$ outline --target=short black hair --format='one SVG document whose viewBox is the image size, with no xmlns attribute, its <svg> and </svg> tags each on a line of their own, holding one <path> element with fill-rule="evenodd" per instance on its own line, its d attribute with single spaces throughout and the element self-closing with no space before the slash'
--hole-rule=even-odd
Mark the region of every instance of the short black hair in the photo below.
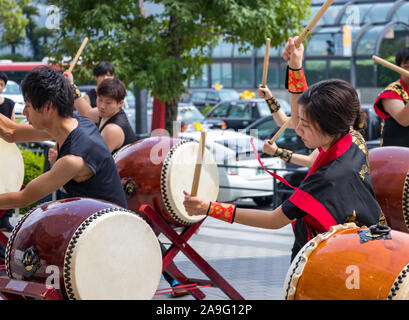
<svg viewBox="0 0 409 320">
<path fill-rule="evenodd" d="M 409 46 L 402 48 L 397 54 L 395 58 L 395 61 L 397 66 L 402 66 L 400 65 L 406 63 L 409 59 Z"/>
<path fill-rule="evenodd" d="M 0 79 L 4 81 L 5 83 L 6 85 L 8 81 L 8 76 L 4 72 L 0 71 Z"/>
<path fill-rule="evenodd" d="M 123 101 L 126 95 L 126 88 L 122 81 L 118 79 L 111 78 L 107 78 L 101 82 L 97 89 L 97 96 L 100 96 L 109 97 L 116 100 L 118 102 Z"/>
<path fill-rule="evenodd" d="M 114 76 L 115 72 L 114 66 L 109 62 L 105 61 L 103 61 L 99 63 L 94 67 L 93 72 L 94 76 L 96 77 L 104 75 L 109 75 Z"/>
<path fill-rule="evenodd" d="M 53 68 L 49 67 L 37 67 L 26 75 L 21 85 L 22 92 L 24 99 L 30 102 L 35 110 L 42 110 L 46 105 L 47 102 L 51 102 L 54 107 L 58 110 L 58 114 L 63 118 L 72 117 L 73 113 L 74 105 L 73 90 L 67 80 L 63 76 L 62 74 Z"/>
</svg>

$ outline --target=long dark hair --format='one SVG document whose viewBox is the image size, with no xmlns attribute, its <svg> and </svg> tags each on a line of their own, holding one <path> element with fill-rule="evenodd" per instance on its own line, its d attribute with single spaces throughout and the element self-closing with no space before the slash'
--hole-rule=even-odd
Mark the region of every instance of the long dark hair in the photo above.
<svg viewBox="0 0 409 320">
<path fill-rule="evenodd" d="M 355 89 L 346 81 L 338 79 L 331 79 L 319 82 L 313 85 L 298 98 L 298 103 L 304 105 L 307 118 L 317 124 L 322 131 L 330 136 L 346 135 L 352 126 L 356 130 L 362 130 L 366 128 L 366 112 L 360 108 L 360 103 L 358 95 Z"/>
</svg>

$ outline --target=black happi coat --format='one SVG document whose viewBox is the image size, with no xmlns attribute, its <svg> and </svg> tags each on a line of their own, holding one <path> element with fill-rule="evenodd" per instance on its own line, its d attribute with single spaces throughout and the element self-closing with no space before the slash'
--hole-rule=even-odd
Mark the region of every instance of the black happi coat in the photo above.
<svg viewBox="0 0 409 320">
<path fill-rule="evenodd" d="M 385 111 L 382 103 L 382 99 L 395 99 L 403 101 L 406 105 L 409 101 L 409 90 L 402 79 L 392 83 L 385 88 L 380 94 L 374 104 L 374 109 L 378 116 L 382 119 L 381 132 L 381 146 L 396 146 L 409 147 L 409 127 L 402 126 Z"/>
<path fill-rule="evenodd" d="M 282 204 L 283 212 L 290 218 L 297 218 L 293 225 L 296 241 L 293 251 L 294 257 L 298 250 L 318 233 L 327 232 L 331 226 L 348 222 L 354 222 L 359 226 L 364 225 L 368 226 L 378 223 L 381 216 L 381 209 L 376 200 L 369 173 L 368 156 L 365 142 L 359 133 L 352 131 L 341 138 L 325 152 L 321 149 L 317 158 L 306 177 L 290 198 Z"/>
</svg>

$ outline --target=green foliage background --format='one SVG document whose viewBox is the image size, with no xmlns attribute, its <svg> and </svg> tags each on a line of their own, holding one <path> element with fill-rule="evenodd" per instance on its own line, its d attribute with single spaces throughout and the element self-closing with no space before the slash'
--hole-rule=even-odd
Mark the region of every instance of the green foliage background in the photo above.
<svg viewBox="0 0 409 320">
<path fill-rule="evenodd" d="M 27 185 L 31 181 L 43 173 L 44 165 L 44 153 L 35 153 L 25 148 L 19 147 L 22 153 L 22 154 L 24 160 L 24 164 L 25 172 L 23 185 Z M 20 211 L 21 214 L 24 214 L 32 208 L 37 206 L 37 202 L 36 202 L 25 208 L 21 208 Z"/>
</svg>

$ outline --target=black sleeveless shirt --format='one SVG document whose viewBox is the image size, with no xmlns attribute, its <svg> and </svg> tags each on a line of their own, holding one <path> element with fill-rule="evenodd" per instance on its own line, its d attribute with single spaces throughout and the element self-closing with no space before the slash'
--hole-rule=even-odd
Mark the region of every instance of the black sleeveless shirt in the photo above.
<svg viewBox="0 0 409 320">
<path fill-rule="evenodd" d="M 14 102 L 14 101 L 8 98 L 4 98 L 4 102 L 1 104 L 0 105 L 0 113 L 9 118 L 11 118 L 15 103 Z"/>
<path fill-rule="evenodd" d="M 96 100 L 97 102 L 97 95 L 95 87 L 94 89 L 89 90 L 87 93 L 88 96 L 90 100 L 90 105 L 91 103 L 92 108 L 96 108 L 97 106 Z"/>
<path fill-rule="evenodd" d="M 58 155 L 57 160 L 67 155 L 73 155 L 81 157 L 91 169 L 95 175 L 89 179 L 79 183 L 73 180 L 71 180 L 63 187 L 70 197 L 84 197 L 105 200 L 123 207 L 127 209 L 127 203 L 115 162 L 97 128 L 91 120 L 85 117 L 79 116 L 74 116 L 78 121 L 78 126 L 68 136 L 61 147 L 58 150 Z"/>
<path fill-rule="evenodd" d="M 106 125 L 111 124 L 115 124 L 119 126 L 121 128 L 124 133 L 124 141 L 122 145 L 118 148 L 112 151 L 112 154 L 114 154 L 120 149 L 124 146 L 125 146 L 138 140 L 133 130 L 123 109 L 121 107 L 120 111 L 103 124 L 99 130 L 101 133 L 106 126 Z M 98 127 L 99 127 L 101 122 L 101 118 L 99 118 Z"/>
</svg>

